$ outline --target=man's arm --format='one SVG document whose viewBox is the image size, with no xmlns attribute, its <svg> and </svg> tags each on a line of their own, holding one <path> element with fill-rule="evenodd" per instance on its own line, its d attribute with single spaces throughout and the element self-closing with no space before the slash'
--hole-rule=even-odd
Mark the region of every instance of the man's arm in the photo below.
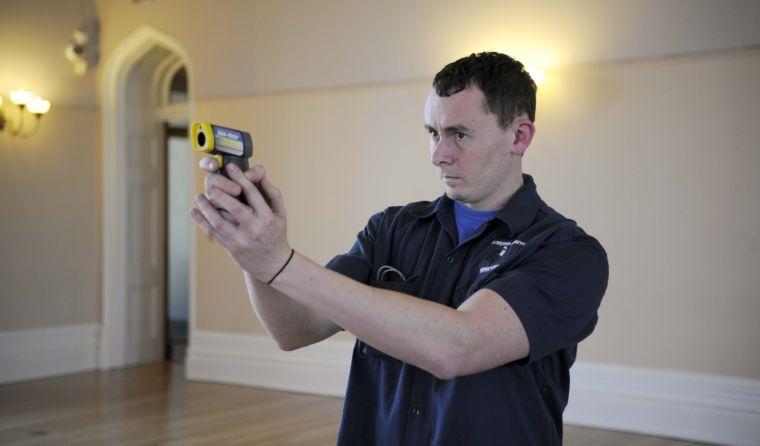
<svg viewBox="0 0 760 446">
<path fill-rule="evenodd" d="M 479 290 L 457 309 L 399 293 L 367 286 L 324 268 L 297 253 L 273 284 L 279 291 L 349 331 L 364 341 L 397 358 L 426 370 L 442 379 L 485 370 L 525 357 L 529 351 L 527 335 L 520 321 L 507 303 L 495 291 Z M 248 178 L 232 165 L 228 171 L 231 177 L 241 185 L 252 208 L 243 205 L 235 198 L 220 188 L 209 188 L 208 197 L 200 195 L 196 198 L 201 210 L 192 215 L 207 233 L 224 246 L 239 266 L 253 277 L 263 281 L 270 279 L 285 262 L 290 253 L 286 235 L 284 205 L 279 192 L 264 178 L 263 167 L 253 171 L 258 173 Z M 271 200 L 271 208 L 252 183 L 258 179 Z M 209 200 L 228 211 L 237 224 L 224 217 Z"/>
<path fill-rule="evenodd" d="M 456 309 L 437 303 L 396 292 L 367 286 L 316 264 L 297 252 L 291 262 L 272 284 L 275 288 L 327 317 L 372 346 L 400 360 L 426 370 L 440 379 L 449 379 L 486 370 L 527 356 L 529 352 L 528 338 L 518 317 L 507 303 L 496 293 L 487 289 L 479 290 Z"/>
<path fill-rule="evenodd" d="M 308 307 L 303 305 L 253 277 L 249 273 L 244 272 L 250 302 L 261 323 L 280 348 L 287 351 L 293 350 L 316 343 L 331 336 L 342 329 L 339 326 Z"/>
</svg>

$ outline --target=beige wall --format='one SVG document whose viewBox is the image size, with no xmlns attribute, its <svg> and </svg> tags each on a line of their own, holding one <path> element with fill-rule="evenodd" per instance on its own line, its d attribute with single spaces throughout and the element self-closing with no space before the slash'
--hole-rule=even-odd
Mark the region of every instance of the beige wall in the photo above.
<svg viewBox="0 0 760 446">
<path fill-rule="evenodd" d="M 760 103 L 760 50 L 655 61 L 551 70 L 539 96 L 536 139 L 525 158 L 525 170 L 534 175 L 543 198 L 601 240 L 609 254 L 612 275 L 595 334 L 580 346 L 579 359 L 649 367 L 685 370 L 760 378 L 759 331 L 753 328 L 755 315 L 760 314 L 760 277 L 756 274 L 760 261 L 760 202 L 753 198 L 760 189 L 760 178 L 754 172 L 760 164 L 760 122 L 755 110 Z M 253 130 L 255 141 L 254 159 L 268 166 L 272 180 L 283 188 L 289 212 L 289 236 L 292 245 L 321 263 L 348 247 L 371 213 L 393 204 L 434 197 L 441 192 L 427 157 L 426 137 L 421 127 L 422 106 L 429 83 L 412 82 L 203 102 L 198 103 L 199 117 Z M 200 237 L 198 323 L 203 329 L 263 332 L 248 309 L 243 282 L 223 250 Z"/>
<path fill-rule="evenodd" d="M 101 183 L 100 114 L 97 108 L 95 74 L 93 70 L 84 77 L 75 77 L 63 54 L 72 32 L 86 17 L 95 18 L 95 2 L 25 1 L 0 0 L 0 95 L 4 97 L 6 114 L 16 123 L 17 109 L 11 109 L 8 94 L 12 89 L 25 88 L 51 100 L 51 111 L 43 118 L 39 132 L 28 139 L 16 138 L 0 133 L 0 294 L 0 332 L 12 330 L 91 323 L 100 321 L 101 207 Z"/>
<path fill-rule="evenodd" d="M 393 204 L 436 196 L 441 191 L 427 158 L 426 138 L 422 126 L 422 103 L 432 75 L 444 63 L 475 49 L 509 50 L 547 62 L 547 82 L 540 89 L 536 140 L 525 159 L 525 170 L 533 174 L 545 199 L 600 239 L 610 254 L 611 278 L 596 333 L 580 347 L 579 359 L 760 378 L 759 334 L 749 319 L 759 313 L 758 284 L 760 210 L 750 194 L 760 189 L 752 168 L 760 164 L 758 117 L 760 53 L 728 49 L 760 45 L 760 7 L 753 1 L 586 2 L 542 2 L 527 9 L 514 2 L 477 2 L 465 13 L 453 1 L 364 3 L 349 1 L 237 1 L 216 2 L 165 0 L 146 5 L 99 0 L 104 56 L 136 28 L 147 23 L 177 39 L 189 54 L 197 117 L 253 131 L 256 159 L 268 166 L 272 179 L 283 189 L 288 207 L 290 242 L 320 263 L 347 249 L 371 213 Z M 27 265 L 43 264 L 34 283 L 3 287 L 3 320 L 55 326 L 60 319 L 30 320 L 42 304 L 26 305 L 32 295 L 48 301 L 59 276 L 70 280 L 64 299 L 80 321 L 97 320 L 99 245 L 99 149 L 77 144 L 78 140 L 97 141 L 97 112 L 50 117 L 48 131 L 73 127 L 78 134 L 50 135 L 36 140 L 57 163 L 40 163 L 33 176 L 21 176 L 4 161 L 0 169 L 17 179 L 0 191 L 13 216 L 2 223 L 20 232 L 3 231 L 6 242 L 30 244 L 2 254 L 4 276 L 18 281 Z M 241 275 L 226 254 L 199 234 L 197 323 L 200 329 L 240 332 L 263 332 L 248 305 Z M 82 181 L 57 204 L 68 213 L 56 223 L 37 216 L 28 201 L 16 201 L 19 188 L 39 191 L 32 197 L 44 204 L 64 195 L 62 186 L 46 197 L 42 192 L 62 185 L 53 167 L 67 166 Z M 87 258 L 72 275 L 55 266 L 64 258 L 35 242 L 40 224 L 60 245 L 67 258 Z M 75 228 L 88 228 L 88 236 L 62 230 L 60 220 Z M 85 161 L 72 161 L 73 150 L 90 154 Z"/>
<path fill-rule="evenodd" d="M 537 175 L 545 199 L 574 218 L 602 241 L 611 261 L 611 277 L 596 333 L 580 347 L 580 359 L 642 366 L 706 372 L 760 378 L 760 334 L 755 319 L 760 313 L 760 204 L 757 195 L 760 190 L 760 115 L 756 112 L 760 102 L 760 50 L 648 62 L 601 66 L 556 72 L 557 88 L 546 87 L 537 124 L 541 130 L 527 162 L 527 169 Z"/>
<path fill-rule="evenodd" d="M 14 139 L 0 134 L 0 206 L 3 210 L 0 237 L 0 306 L 0 331 L 91 323 L 100 321 L 100 243 L 101 188 L 99 130 L 100 121 L 98 111 L 56 107 L 43 121 L 39 133 L 27 140 Z"/>
<path fill-rule="evenodd" d="M 760 2 L 753 0 L 587 0 L 561 1 L 470 0 L 466 4 L 453 0 L 384 0 L 380 2 L 345 0 L 162 0 L 140 5 L 120 0 L 97 0 L 103 21 L 103 53 L 107 54 L 139 25 L 149 24 L 181 41 L 191 58 L 197 98 L 236 97 L 242 94 L 395 80 L 426 79 L 451 60 L 473 51 L 496 50 L 515 54 L 527 62 L 544 66 L 658 56 L 760 45 Z"/>
</svg>

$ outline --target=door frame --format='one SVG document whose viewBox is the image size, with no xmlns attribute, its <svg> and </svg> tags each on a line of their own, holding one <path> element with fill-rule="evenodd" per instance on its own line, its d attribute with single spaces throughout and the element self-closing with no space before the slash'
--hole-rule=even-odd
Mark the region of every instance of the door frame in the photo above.
<svg viewBox="0 0 760 446">
<path fill-rule="evenodd" d="M 169 249 L 169 218 L 170 214 L 167 212 L 164 228 L 164 240 L 166 240 L 164 247 L 164 288 L 163 292 L 164 298 L 164 344 L 165 348 L 164 355 L 164 360 L 171 361 L 174 355 L 172 351 L 171 334 L 170 302 L 169 295 L 169 263 L 171 259 Z M 171 127 L 168 122 L 164 120 L 163 133 L 163 149 L 165 154 L 164 173 L 164 202 L 169 210 L 169 139 L 172 137 L 183 137 L 188 139 L 188 134 L 189 122 L 186 128 Z M 188 314 L 188 332 L 190 326 Z M 190 310 L 188 301 L 188 313 Z"/>
<path fill-rule="evenodd" d="M 103 68 L 101 81 L 102 105 L 102 167 L 103 183 L 102 206 L 102 289 L 101 322 L 98 359 L 100 369 L 118 368 L 126 365 L 126 325 L 128 306 L 126 300 L 127 276 L 127 246 L 129 246 L 127 220 L 126 154 L 127 114 L 125 97 L 128 75 L 135 64 L 154 47 L 161 47 L 172 53 L 173 64 L 179 63 L 186 68 L 188 75 L 188 98 L 185 109 L 174 107 L 175 115 L 184 115 L 190 123 L 194 114 L 194 90 L 191 77 L 192 67 L 187 53 L 175 39 L 147 25 L 143 25 L 122 41 L 110 54 Z M 189 290 L 189 337 L 191 342 L 195 328 L 196 270 L 196 238 L 192 230 L 189 242 L 190 253 Z M 152 88 L 158 90 L 165 80 L 156 76 Z M 194 170 L 187 175 L 197 175 Z M 157 115 L 157 124 L 161 118 Z"/>
</svg>

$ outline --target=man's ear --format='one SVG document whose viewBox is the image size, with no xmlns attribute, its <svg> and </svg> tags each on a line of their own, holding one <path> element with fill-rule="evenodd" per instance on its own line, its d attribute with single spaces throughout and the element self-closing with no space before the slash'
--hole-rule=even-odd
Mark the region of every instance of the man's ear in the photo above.
<svg viewBox="0 0 760 446">
<path fill-rule="evenodd" d="M 535 131 L 535 126 L 530 120 L 525 117 L 516 118 L 512 125 L 515 137 L 513 143 L 512 154 L 522 156 L 532 141 Z"/>
</svg>

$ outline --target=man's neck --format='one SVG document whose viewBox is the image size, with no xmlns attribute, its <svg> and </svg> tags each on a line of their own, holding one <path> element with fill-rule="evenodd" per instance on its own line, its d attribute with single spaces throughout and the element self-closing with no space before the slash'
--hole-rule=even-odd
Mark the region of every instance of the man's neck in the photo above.
<svg viewBox="0 0 760 446">
<path fill-rule="evenodd" d="M 501 190 L 497 193 L 480 202 L 474 203 L 464 203 L 473 210 L 485 211 L 492 210 L 499 210 L 503 208 L 520 188 L 524 185 L 524 182 L 521 171 L 517 174 L 509 177 L 502 186 Z"/>
</svg>

